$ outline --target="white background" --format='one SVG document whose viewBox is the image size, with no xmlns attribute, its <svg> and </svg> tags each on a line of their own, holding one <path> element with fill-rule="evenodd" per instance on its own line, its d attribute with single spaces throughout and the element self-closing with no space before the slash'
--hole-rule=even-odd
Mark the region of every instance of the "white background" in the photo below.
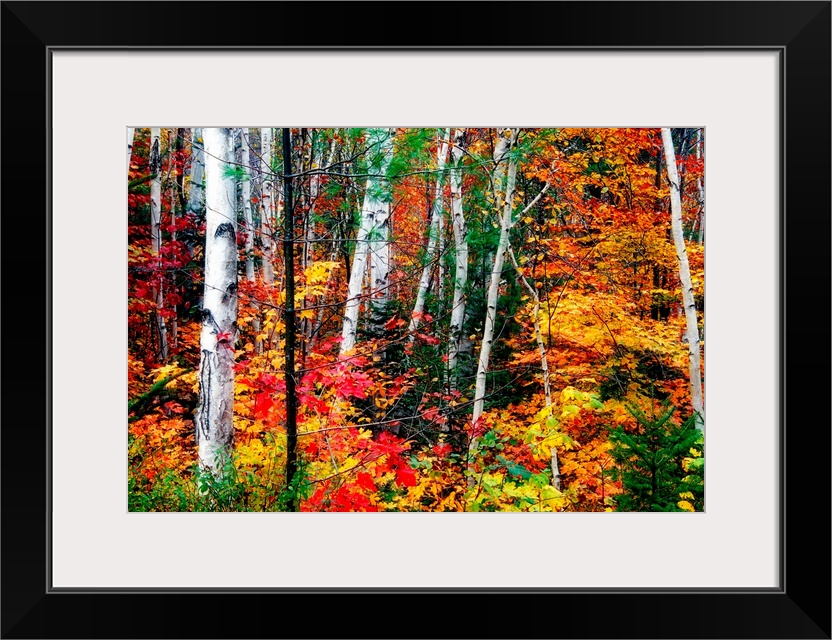
<svg viewBox="0 0 832 640">
<path fill-rule="evenodd" d="M 54 56 L 53 132 L 54 456 L 54 587 L 151 586 L 360 586 L 757 587 L 778 585 L 777 307 L 778 63 L 774 52 L 685 53 L 557 52 L 511 53 L 155 53 L 131 51 L 122 53 L 56 52 Z M 126 505 L 127 297 L 126 126 L 706 126 L 707 512 L 700 514 L 130 514 Z M 222 562 L 211 550 L 227 550 Z"/>
</svg>

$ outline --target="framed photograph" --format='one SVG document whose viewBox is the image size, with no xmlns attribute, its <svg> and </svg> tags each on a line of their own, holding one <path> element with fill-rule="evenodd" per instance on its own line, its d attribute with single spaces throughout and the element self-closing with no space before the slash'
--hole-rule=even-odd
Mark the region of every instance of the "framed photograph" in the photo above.
<svg viewBox="0 0 832 640">
<path fill-rule="evenodd" d="M 364 637 L 389 636 L 830 638 L 829 425 L 824 413 L 829 381 L 829 300 L 830 2 L 487 3 L 149 3 L 3 2 L 2 9 L 3 89 L 3 294 L 5 309 L 2 475 L 2 637 Z M 453 330 L 462 241 L 471 241 L 471 283 L 459 297 L 482 307 L 469 337 Z M 234 424 L 248 446 L 222 444 L 223 418 L 210 417 L 224 373 L 227 364 Z M 402 625 L 410 616 L 447 611 L 441 630 Z M 269 264 L 289 287 L 278 299 L 263 294 Z M 224 241 L 234 256 L 228 288 L 217 270 Z M 566 296 L 555 330 L 538 321 Z M 663 210 L 661 226 L 622 213 Z M 467 234 L 453 219 L 464 198 L 470 214 Z M 204 170 L 203 214 L 189 209 Z M 494 341 L 494 363 L 514 367 L 500 379 L 483 346 Z M 282 376 L 281 370 L 336 371 L 338 375 Z M 386 405 L 412 403 L 407 424 Z M 631 399 L 637 396 L 667 411 L 652 415 Z M 704 337 L 704 309 L 708 320 L 701 362 L 690 345 Z M 586 424 L 607 424 L 595 447 Z M 337 290 L 342 298 L 334 320 L 325 314 Z M 542 346 L 557 333 L 560 358 Z M 650 341 L 649 358 L 627 341 Z M 240 482 L 222 471 L 232 457 Z M 226 613 L 229 596 L 244 611 Z"/>
</svg>

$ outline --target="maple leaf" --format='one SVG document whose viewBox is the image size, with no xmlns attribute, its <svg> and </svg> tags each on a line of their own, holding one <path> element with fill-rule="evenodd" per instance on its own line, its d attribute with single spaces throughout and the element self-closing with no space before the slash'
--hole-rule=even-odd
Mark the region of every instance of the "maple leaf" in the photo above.
<svg viewBox="0 0 832 640">
<path fill-rule="evenodd" d="M 256 395 L 254 409 L 254 415 L 258 418 L 265 419 L 268 415 L 271 408 L 275 405 L 275 401 L 272 395 L 268 393 L 260 393 Z"/>
<path fill-rule="evenodd" d="M 440 457 L 444 457 L 450 453 L 452 449 L 451 445 L 446 443 L 445 443 L 435 445 L 432 449 L 435 454 Z"/>
<path fill-rule="evenodd" d="M 402 486 L 409 487 L 416 486 L 417 482 L 416 481 L 415 470 L 407 465 L 401 465 L 396 470 L 396 483 Z"/>
<path fill-rule="evenodd" d="M 376 486 L 371 477 L 369 473 L 363 472 L 359 472 L 357 475 L 356 484 L 361 487 L 369 491 L 374 492 L 376 491 Z"/>
</svg>

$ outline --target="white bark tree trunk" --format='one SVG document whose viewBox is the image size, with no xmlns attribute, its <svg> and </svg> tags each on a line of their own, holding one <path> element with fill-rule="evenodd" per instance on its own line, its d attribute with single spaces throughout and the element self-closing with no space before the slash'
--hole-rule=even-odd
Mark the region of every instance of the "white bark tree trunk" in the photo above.
<svg viewBox="0 0 832 640">
<path fill-rule="evenodd" d="M 499 211 L 502 205 L 504 195 L 506 186 L 505 182 L 507 175 L 507 169 L 504 161 L 512 145 L 510 138 L 511 135 L 508 129 L 498 130 L 498 139 L 495 145 L 493 158 L 494 162 L 494 169 L 492 173 L 492 189 L 494 197 L 494 206 Z"/>
<path fill-rule="evenodd" d="M 241 163 L 244 174 L 241 183 L 241 194 L 243 209 L 243 215 L 245 227 L 245 253 L 246 257 L 245 268 L 246 279 L 253 284 L 255 280 L 254 253 L 254 230 L 251 203 L 251 185 L 249 128 L 241 128 L 240 132 L 241 138 Z"/>
<path fill-rule="evenodd" d="M 176 161 L 175 155 L 178 148 L 178 144 L 177 140 L 180 130 L 176 128 L 169 129 L 168 158 L 168 175 L 170 210 L 171 239 L 175 244 L 177 237 L 176 227 L 177 221 L 176 208 L 178 184 L 178 171 L 175 165 Z M 172 320 L 171 321 L 171 339 L 173 350 L 178 349 L 178 323 L 177 306 L 174 304 L 171 309 Z"/>
<path fill-rule="evenodd" d="M 164 307 L 163 276 L 161 270 L 161 265 L 158 259 L 162 244 L 161 221 L 161 172 L 162 172 L 160 147 L 161 143 L 160 128 L 151 128 L 151 144 L 149 166 L 152 177 L 150 185 L 151 241 L 151 249 L 157 271 L 153 288 L 153 293 L 156 305 L 155 320 L 158 344 L 158 352 L 159 362 L 165 362 L 167 358 L 167 333 L 165 321 L 162 312 Z"/>
<path fill-rule="evenodd" d="M 686 322 L 686 334 L 689 352 L 689 366 L 692 403 L 696 418 L 696 426 L 700 429 L 704 429 L 704 409 L 700 363 L 700 346 L 698 325 L 693 288 L 682 225 L 682 208 L 679 178 L 670 128 L 661 128 L 668 179 L 670 186 L 671 212 L 671 229 L 677 256 Z"/>
<path fill-rule="evenodd" d="M 704 238 L 705 218 L 705 202 L 702 177 L 697 177 L 697 184 L 700 210 L 699 213 L 699 222 L 698 245 L 703 245 Z M 703 129 L 698 130 L 696 149 L 696 156 L 698 160 L 702 158 L 703 136 Z"/>
<path fill-rule="evenodd" d="M 432 275 L 434 258 L 440 230 L 440 221 L 443 211 L 443 204 L 442 190 L 444 169 L 447 158 L 449 146 L 450 129 L 446 128 L 437 150 L 437 166 L 438 170 L 428 235 L 428 243 L 424 260 L 424 264 L 417 291 L 417 295 L 408 330 L 411 343 L 415 338 L 415 333 L 421 321 L 421 317 L 424 311 L 424 306 Z"/>
<path fill-rule="evenodd" d="M 444 242 L 445 240 L 444 236 L 445 232 L 444 227 L 444 194 L 442 194 L 443 201 L 440 208 L 437 227 L 437 284 L 437 307 L 440 311 L 443 307 L 444 293 L 444 264 L 443 259 L 445 248 Z"/>
<path fill-rule="evenodd" d="M 128 147 L 127 151 L 128 169 L 128 174 L 129 172 L 133 150 L 133 146 L 135 130 L 133 127 L 128 127 L 127 132 Z"/>
<path fill-rule="evenodd" d="M 187 212 L 195 215 L 197 219 L 201 219 L 204 215 L 205 211 L 205 199 L 204 176 L 205 171 L 203 129 L 195 127 L 192 131 L 192 139 L 191 162 L 189 182 L 190 182 L 189 193 L 187 204 Z"/>
<path fill-rule="evenodd" d="M 303 248 L 303 263 L 304 269 L 309 266 L 310 262 L 314 259 L 314 245 L 316 240 L 315 225 L 315 208 L 320 188 L 321 178 L 321 173 L 316 173 L 311 176 L 309 186 L 309 198 L 308 209 L 306 215 L 306 227 L 305 242 Z M 322 141 L 316 140 L 317 146 L 317 150 L 313 150 L 311 170 L 318 170 L 322 168 L 323 156 Z M 331 144 L 330 155 L 334 152 L 334 139 Z"/>
<path fill-rule="evenodd" d="M 387 188 L 386 179 L 382 177 L 370 177 L 367 181 L 360 222 L 352 264 L 343 324 L 340 351 L 342 355 L 354 349 L 356 340 L 358 316 L 362 291 L 362 286 L 367 266 L 367 262 L 371 247 L 378 250 L 373 253 L 376 262 L 369 293 L 371 300 L 377 292 L 387 294 L 389 265 L 386 261 L 388 254 L 383 250 L 388 240 L 389 201 L 384 192 Z M 391 129 L 370 130 L 368 138 L 369 144 L 380 145 L 382 156 L 377 173 L 384 177 L 388 170 L 393 151 L 393 138 Z M 384 298 L 374 301 L 377 309 L 386 302 Z M 381 292 L 375 282 L 381 283 Z"/>
<path fill-rule="evenodd" d="M 546 351 L 539 322 L 540 300 L 537 291 L 529 282 L 521 272 L 517 261 L 510 244 L 508 249 L 511 262 L 517 272 L 519 279 L 534 301 L 532 313 L 534 333 L 541 361 L 541 369 L 543 378 L 545 403 L 546 408 L 551 408 L 552 404 L 550 379 Z M 559 491 L 561 486 L 557 448 L 553 445 L 551 449 L 551 467 L 553 475 L 552 485 Z"/>
<path fill-rule="evenodd" d="M 509 232 L 513 224 L 513 199 L 517 168 L 516 157 L 509 160 L 506 176 L 504 196 L 498 185 L 501 181 L 500 176 L 495 176 L 495 199 L 502 208 L 500 239 L 496 250 L 488 289 L 485 324 L 478 362 L 472 422 L 475 426 L 483 414 L 486 384 L 490 353 L 492 347 L 496 322 L 496 310 L 500 283 L 509 237 Z M 507 136 L 500 136 L 506 144 L 499 144 L 495 150 L 496 174 L 500 169 L 500 164 L 509 150 L 515 146 L 519 135 L 519 129 L 513 128 Z M 474 437 L 469 444 L 469 463 L 472 459 L 471 453 L 477 451 L 478 439 Z"/>
<path fill-rule="evenodd" d="M 455 252 L 454 286 L 450 326 L 448 361 L 449 385 L 452 391 L 457 388 L 458 378 L 456 371 L 461 336 L 465 315 L 466 298 L 464 293 L 467 282 L 468 260 L 467 230 L 464 216 L 462 186 L 462 162 L 463 154 L 462 144 L 465 129 L 456 129 L 454 136 L 454 145 L 451 151 L 453 165 L 450 176 L 451 205 Z"/>
<path fill-rule="evenodd" d="M 370 235 L 370 240 L 368 245 L 369 273 L 369 310 L 370 324 L 373 335 L 381 335 L 386 320 L 387 306 L 390 298 L 389 281 L 391 255 L 390 232 L 390 208 L 389 199 L 385 196 L 386 200 L 383 207 L 378 209 L 375 218 L 375 226 Z M 393 152 L 393 137 L 396 129 L 387 129 L 388 137 L 381 147 L 384 154 L 384 163 L 382 173 L 386 174 Z"/>
<path fill-rule="evenodd" d="M 271 175 L 272 151 L 272 128 L 261 128 L 261 155 L 263 166 L 262 197 L 261 226 L 261 240 L 263 248 L 262 263 L 262 271 L 264 283 L 271 285 L 274 281 L 273 255 L 274 251 L 274 241 L 273 237 L 274 223 L 274 197 L 273 179 Z"/>
<path fill-rule="evenodd" d="M 236 199 L 234 179 L 224 176 L 224 167 L 233 160 L 231 130 L 226 128 L 205 128 L 204 133 L 206 156 L 206 207 L 205 276 L 201 334 L 200 338 L 199 401 L 195 417 L 196 435 L 199 459 L 202 467 L 220 475 L 231 454 L 233 440 L 234 354 L 238 298 L 237 289 Z"/>
</svg>

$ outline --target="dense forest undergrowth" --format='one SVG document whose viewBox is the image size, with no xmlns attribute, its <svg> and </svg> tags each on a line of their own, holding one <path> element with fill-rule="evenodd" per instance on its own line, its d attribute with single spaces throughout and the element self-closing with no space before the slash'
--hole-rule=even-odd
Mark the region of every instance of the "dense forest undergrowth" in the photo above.
<svg viewBox="0 0 832 640">
<path fill-rule="evenodd" d="M 473 129 L 136 128 L 128 135 L 128 501 L 130 511 L 699 511 L 704 510 L 704 137 L 701 129 Z"/>
</svg>

